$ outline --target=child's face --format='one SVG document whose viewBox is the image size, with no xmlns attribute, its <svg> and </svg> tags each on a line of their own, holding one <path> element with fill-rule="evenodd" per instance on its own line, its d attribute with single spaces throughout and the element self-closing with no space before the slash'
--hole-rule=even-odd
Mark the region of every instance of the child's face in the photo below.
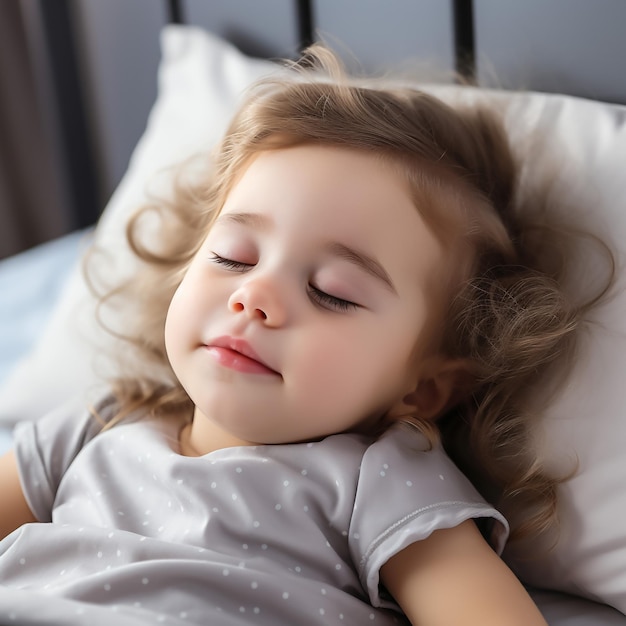
<svg viewBox="0 0 626 626">
<path fill-rule="evenodd" d="M 171 365 L 196 407 L 194 424 L 200 419 L 206 432 L 232 439 L 232 444 L 297 442 L 370 425 L 432 374 L 429 370 L 442 300 L 440 285 L 446 268 L 443 247 L 427 227 L 412 202 L 406 182 L 389 165 L 367 153 L 331 147 L 305 146 L 260 153 L 250 164 L 228 196 L 222 212 L 190 266 L 170 305 L 166 326 L 166 344 Z"/>
</svg>

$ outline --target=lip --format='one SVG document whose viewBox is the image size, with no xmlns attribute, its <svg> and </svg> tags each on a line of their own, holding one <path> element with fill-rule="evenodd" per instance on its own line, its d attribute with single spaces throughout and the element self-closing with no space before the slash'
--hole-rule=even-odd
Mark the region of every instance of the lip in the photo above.
<svg viewBox="0 0 626 626">
<path fill-rule="evenodd" d="M 228 336 L 224 336 L 210 340 L 205 346 L 208 351 L 215 360 L 221 365 L 240 372 L 252 374 L 262 374 L 280 376 L 280 373 L 275 370 L 259 356 L 246 340 L 239 338 Z"/>
</svg>

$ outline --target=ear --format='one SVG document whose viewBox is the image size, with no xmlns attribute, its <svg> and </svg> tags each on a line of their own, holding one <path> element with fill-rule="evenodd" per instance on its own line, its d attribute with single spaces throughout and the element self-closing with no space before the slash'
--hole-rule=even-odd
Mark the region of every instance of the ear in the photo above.
<svg viewBox="0 0 626 626">
<path fill-rule="evenodd" d="M 435 420 L 465 396 L 471 378 L 469 368 L 466 362 L 461 359 L 438 359 L 438 362 L 431 364 L 427 367 L 418 381 L 404 396 L 401 401 L 402 408 L 396 407 L 406 415 L 408 411 L 423 420 Z M 394 410 L 390 415 L 397 415 L 402 414 Z"/>
</svg>

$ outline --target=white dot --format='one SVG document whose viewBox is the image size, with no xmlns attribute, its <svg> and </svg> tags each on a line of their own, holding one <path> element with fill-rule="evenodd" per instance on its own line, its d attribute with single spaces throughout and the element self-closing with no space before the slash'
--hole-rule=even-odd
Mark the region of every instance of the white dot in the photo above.
<svg viewBox="0 0 626 626">
<path fill-rule="evenodd" d="M 320 608 L 319 611 L 320 615 L 324 615 L 325 614 L 325 610 L 324 608 Z"/>
<path fill-rule="evenodd" d="M 255 520 L 253 523 L 253 527 L 257 528 L 261 525 L 260 524 L 259 522 Z"/>
<path fill-rule="evenodd" d="M 354 533 L 353 536 L 353 538 L 357 540 L 360 539 L 360 534 L 358 533 Z"/>
<path fill-rule="evenodd" d="M 369 615 L 369 619 L 372 620 L 376 619 L 375 618 L 375 614 L 371 613 Z"/>
<path fill-rule="evenodd" d="M 145 578 L 142 578 L 142 583 L 143 585 L 147 585 L 149 583 L 149 579 L 147 577 L 143 577 Z"/>
<path fill-rule="evenodd" d="M 251 584 L 251 588 L 253 589 L 257 589 L 258 587 L 258 583 L 255 581 L 254 580 Z"/>
<path fill-rule="evenodd" d="M 254 607 L 253 611 L 255 614 L 259 614 L 260 612 L 260 608 L 258 607 Z"/>
<path fill-rule="evenodd" d="M 237 467 L 236 470 L 237 473 L 241 473 L 242 472 L 242 468 L 241 467 Z"/>
<path fill-rule="evenodd" d="M 303 469 L 301 472 L 302 475 L 305 476 L 309 473 L 308 472 L 306 469 Z"/>
<path fill-rule="evenodd" d="M 299 573 L 303 570 L 301 568 L 300 566 L 296 566 L 295 569 L 296 572 Z"/>
<path fill-rule="evenodd" d="M 99 558 L 102 558 L 103 554 L 100 550 L 97 554 L 98 559 Z"/>
<path fill-rule="evenodd" d="M 217 487 L 217 483 L 216 482 L 212 482 L 211 484 L 211 488 L 214 489 Z"/>
<path fill-rule="evenodd" d="M 440 474 L 439 477 L 441 480 L 445 480 L 443 475 Z"/>
<path fill-rule="evenodd" d="M 239 608 L 239 612 L 241 613 L 245 613 L 246 610 L 245 607 L 241 606 Z"/>
<path fill-rule="evenodd" d="M 104 590 L 106 591 L 110 591 L 111 589 L 111 585 L 107 583 L 107 584 L 104 585 Z"/>
<path fill-rule="evenodd" d="M 23 565 L 26 563 L 26 559 L 24 558 L 20 558 L 19 562 L 22 566 Z"/>
<path fill-rule="evenodd" d="M 290 484 L 288 480 L 284 480 L 286 481 L 283 481 L 283 486 L 287 487 Z"/>
<path fill-rule="evenodd" d="M 283 592 L 282 597 L 283 599 L 287 600 L 289 597 L 289 593 L 287 592 Z"/>
<path fill-rule="evenodd" d="M 412 487 L 413 486 L 413 482 L 409 480 L 405 482 L 408 487 Z"/>
<path fill-rule="evenodd" d="M 231 496 L 232 500 L 235 501 L 236 501 L 238 497 L 236 493 L 233 493 Z"/>
<path fill-rule="evenodd" d="M 249 547 L 248 544 L 244 544 L 246 543 L 242 544 L 242 548 L 245 550 L 248 550 Z"/>
<path fill-rule="evenodd" d="M 384 465 L 383 463 L 383 468 L 386 469 L 390 468 L 389 467 L 389 465 L 385 463 Z"/>
<path fill-rule="evenodd" d="M 278 511 L 282 509 L 282 505 L 280 504 L 276 504 L 275 506 L 275 510 Z"/>
<path fill-rule="evenodd" d="M 188 613 L 183 611 L 183 612 L 180 613 L 179 616 L 181 619 L 186 619 L 188 614 L 186 614 Z"/>
<path fill-rule="evenodd" d="M 339 614 L 339 619 L 342 620 L 344 619 L 344 615 L 342 614 L 343 613 Z"/>
<path fill-rule="evenodd" d="M 341 564 L 336 564 L 335 567 L 336 570 L 338 571 L 342 569 L 342 568 Z"/>
<path fill-rule="evenodd" d="M 222 574 L 224 576 L 228 576 L 230 572 L 229 571 L 228 569 L 223 569 Z"/>
<path fill-rule="evenodd" d="M 268 549 L 268 545 L 264 543 L 261 545 L 261 549 L 263 550 L 267 550 Z"/>
<path fill-rule="evenodd" d="M 386 476 L 386 472 L 383 470 L 380 471 L 380 476 L 382 477 Z"/>
<path fill-rule="evenodd" d="M 309 510 L 309 508 L 306 504 L 303 508 L 304 512 L 308 512 Z"/>
<path fill-rule="evenodd" d="M 177 482 L 178 485 L 180 485 L 184 483 L 184 480 L 182 479 L 178 479 Z"/>
<path fill-rule="evenodd" d="M 321 589 L 321 594 L 324 595 L 328 594 L 327 593 L 327 590 L 324 588 Z"/>
</svg>

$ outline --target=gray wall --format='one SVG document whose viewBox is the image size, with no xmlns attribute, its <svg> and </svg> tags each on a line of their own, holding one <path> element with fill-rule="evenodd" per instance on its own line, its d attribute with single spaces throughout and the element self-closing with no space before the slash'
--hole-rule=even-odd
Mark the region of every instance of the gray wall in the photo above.
<svg viewBox="0 0 626 626">
<path fill-rule="evenodd" d="M 564 93 L 626 104 L 626 1 L 619 0 L 474 0 L 479 82 L 485 84 Z"/>
</svg>

